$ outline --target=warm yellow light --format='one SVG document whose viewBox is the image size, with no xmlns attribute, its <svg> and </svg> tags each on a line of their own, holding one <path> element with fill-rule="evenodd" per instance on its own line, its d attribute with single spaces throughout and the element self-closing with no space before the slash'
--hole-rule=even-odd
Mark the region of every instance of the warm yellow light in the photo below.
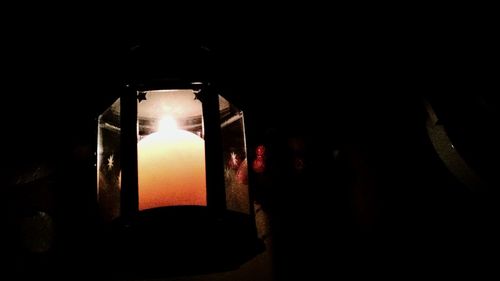
<svg viewBox="0 0 500 281">
<path fill-rule="evenodd" d="M 158 131 L 143 138 L 138 144 L 139 207 L 140 210 L 165 206 L 186 205 L 206 205 L 206 188 L 205 163 L 204 140 L 195 134 L 178 128 L 176 120 L 172 117 L 166 117 L 160 120 Z"/>
<path fill-rule="evenodd" d="M 161 132 L 166 132 L 178 129 L 178 126 L 176 121 L 173 117 L 169 116 L 165 116 L 167 117 L 162 118 L 159 122 L 158 130 Z"/>
</svg>

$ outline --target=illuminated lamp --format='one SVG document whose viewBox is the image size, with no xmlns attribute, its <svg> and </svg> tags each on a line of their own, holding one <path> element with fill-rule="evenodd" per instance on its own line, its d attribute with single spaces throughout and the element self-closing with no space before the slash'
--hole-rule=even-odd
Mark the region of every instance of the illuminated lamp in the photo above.
<svg viewBox="0 0 500 281">
<path fill-rule="evenodd" d="M 207 81 L 198 81 L 158 79 L 149 81 L 145 79 L 124 84 L 116 98 L 97 118 L 97 200 L 99 219 L 101 226 L 98 236 L 99 266 L 103 272 L 130 277 L 152 277 L 176 275 L 200 274 L 235 269 L 263 250 L 262 243 L 257 237 L 252 195 L 248 187 L 247 156 L 243 112 L 223 97 L 217 89 Z"/>
</svg>

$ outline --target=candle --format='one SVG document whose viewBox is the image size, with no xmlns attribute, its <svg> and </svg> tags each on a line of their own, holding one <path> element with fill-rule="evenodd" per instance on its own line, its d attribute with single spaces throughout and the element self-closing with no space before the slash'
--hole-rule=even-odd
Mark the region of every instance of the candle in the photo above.
<svg viewBox="0 0 500 281">
<path fill-rule="evenodd" d="M 160 123 L 160 130 L 145 137 L 138 144 L 138 165 L 139 187 L 139 210 L 147 209 L 166 206 L 183 205 L 206 205 L 206 188 L 204 140 L 198 136 L 190 132 L 176 128 L 175 123 L 172 118 L 165 118 Z"/>
</svg>

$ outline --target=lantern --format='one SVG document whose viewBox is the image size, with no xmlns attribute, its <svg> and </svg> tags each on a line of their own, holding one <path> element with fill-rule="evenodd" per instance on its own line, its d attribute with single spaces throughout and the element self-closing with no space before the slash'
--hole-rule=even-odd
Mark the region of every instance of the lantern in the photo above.
<svg viewBox="0 0 500 281">
<path fill-rule="evenodd" d="M 190 81 L 186 79 L 163 79 L 149 79 L 135 80 L 122 86 L 119 96 L 98 116 L 97 153 L 97 200 L 102 228 L 99 246 L 101 250 L 100 264 L 104 272 L 121 273 L 139 277 L 193 274 L 226 270 L 236 268 L 262 250 L 262 243 L 257 239 L 252 198 L 248 183 L 248 171 L 243 112 L 225 99 L 209 81 Z"/>
</svg>

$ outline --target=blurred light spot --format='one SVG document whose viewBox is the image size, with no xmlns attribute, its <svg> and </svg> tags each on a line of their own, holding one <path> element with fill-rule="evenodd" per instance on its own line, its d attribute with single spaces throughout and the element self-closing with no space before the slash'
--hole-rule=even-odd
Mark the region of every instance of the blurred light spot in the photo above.
<svg viewBox="0 0 500 281">
<path fill-rule="evenodd" d="M 256 151 L 256 157 L 253 162 L 252 165 L 253 170 L 257 173 L 263 173 L 265 170 L 265 158 L 266 150 L 264 145 L 258 145 L 256 148 L 255 153 Z"/>
</svg>

